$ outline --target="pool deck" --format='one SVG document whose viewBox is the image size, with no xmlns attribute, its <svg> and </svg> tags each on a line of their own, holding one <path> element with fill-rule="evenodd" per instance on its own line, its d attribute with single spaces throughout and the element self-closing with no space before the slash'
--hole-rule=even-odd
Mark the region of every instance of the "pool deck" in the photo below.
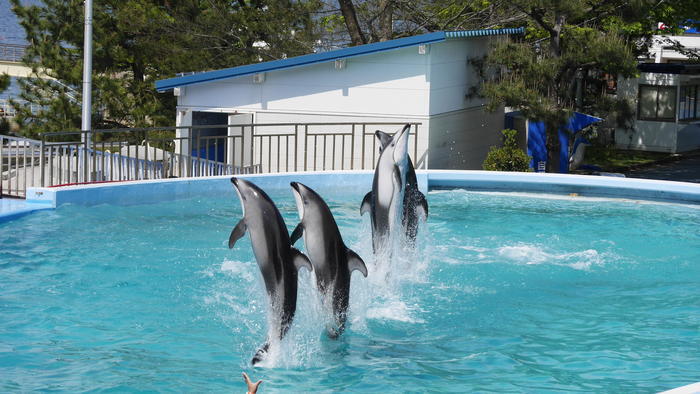
<svg viewBox="0 0 700 394">
<path fill-rule="evenodd" d="M 445 170 L 416 170 L 419 188 L 423 191 L 439 189 L 462 188 L 474 191 L 520 192 L 581 197 L 598 197 L 633 200 L 640 200 L 689 204 L 700 204 L 700 184 L 694 183 L 584 175 L 476 171 Z M 101 204 L 126 205 L 155 203 L 165 201 L 217 195 L 229 195 L 233 198 L 235 194 L 229 180 L 232 176 L 166 179 L 45 188 L 28 188 L 26 200 L 0 200 L 0 222 L 42 209 L 54 208 L 66 204 L 88 206 Z M 371 189 L 373 174 L 371 170 L 356 171 L 310 172 L 240 175 L 241 178 L 249 179 L 265 190 L 272 191 L 289 190 L 290 181 L 298 181 L 312 188 L 324 189 L 326 195 L 354 193 L 364 193 Z"/>
<path fill-rule="evenodd" d="M 41 210 L 51 209 L 53 208 L 52 203 L 25 201 L 27 200 L 2 198 L 0 201 L 0 223 L 14 219 L 33 212 Z"/>
</svg>

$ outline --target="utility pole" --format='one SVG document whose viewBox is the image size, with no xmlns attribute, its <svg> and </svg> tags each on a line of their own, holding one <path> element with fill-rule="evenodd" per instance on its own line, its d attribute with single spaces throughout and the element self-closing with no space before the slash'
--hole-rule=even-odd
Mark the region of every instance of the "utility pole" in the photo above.
<svg viewBox="0 0 700 394">
<path fill-rule="evenodd" d="M 93 15 L 92 0 L 85 0 L 84 7 L 84 12 L 85 16 L 84 23 L 84 55 L 83 78 L 82 101 L 82 121 L 81 130 L 83 131 L 82 138 L 82 142 L 86 144 L 86 148 L 90 146 L 92 138 L 91 125 L 91 100 L 92 72 L 92 21 Z"/>
</svg>

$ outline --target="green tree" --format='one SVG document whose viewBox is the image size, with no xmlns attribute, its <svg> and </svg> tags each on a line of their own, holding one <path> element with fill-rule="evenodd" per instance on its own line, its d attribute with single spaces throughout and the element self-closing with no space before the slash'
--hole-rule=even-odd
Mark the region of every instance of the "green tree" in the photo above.
<svg viewBox="0 0 700 394">
<path fill-rule="evenodd" d="M 4 74 L 0 74 L 0 93 L 4 92 L 9 86 L 10 84 L 10 78 L 8 74 L 2 73 Z"/>
<path fill-rule="evenodd" d="M 0 75 L 0 93 L 3 93 L 10 85 L 10 76 L 4 73 Z M 0 133 L 6 133 L 9 129 L 9 122 L 3 115 L 0 119 Z M 5 109 L 0 109 L 1 111 Z"/>
<path fill-rule="evenodd" d="M 698 0 L 661 2 L 612 0 L 600 2 L 584 0 L 515 0 L 502 5 L 512 8 L 511 14 L 520 13 L 526 16 L 527 34 L 524 40 L 498 43 L 486 59 L 486 69 L 493 73 L 482 85 L 481 92 L 489 101 L 489 108 L 494 109 L 502 105 L 518 109 L 528 118 L 544 122 L 547 128 L 548 172 L 559 172 L 557 130 L 563 126 L 574 110 L 581 111 L 604 117 L 612 112 L 630 113 L 625 102 L 605 93 L 604 83 L 611 78 L 636 76 L 637 56 L 645 51 L 658 22 L 668 22 L 669 26 L 679 26 L 700 12 Z M 693 2 L 697 8 L 688 4 Z"/>
<path fill-rule="evenodd" d="M 513 22 L 523 18 L 517 14 L 513 15 L 511 10 L 501 6 L 500 2 L 477 0 L 422 0 L 412 1 L 390 0 L 338 0 L 339 10 L 332 8 L 325 11 L 329 14 L 320 18 L 327 30 L 326 39 L 331 41 L 330 46 L 347 44 L 357 45 L 381 41 L 435 31 L 489 28 L 508 22 Z"/>
<path fill-rule="evenodd" d="M 531 158 L 522 150 L 518 146 L 516 139 L 517 131 L 510 129 L 506 129 L 502 131 L 504 139 L 503 147 L 492 147 L 482 165 L 484 170 L 495 171 L 512 171 L 525 172 L 529 171 L 529 165 Z"/>
<path fill-rule="evenodd" d="M 170 77 L 179 72 L 215 69 L 292 56 L 310 52 L 316 35 L 311 14 L 316 1 L 254 1 L 192 0 L 175 2 L 166 0 L 101 0 L 94 3 L 93 28 L 93 128 L 160 126 L 171 125 L 176 101 L 172 95 L 155 92 L 154 81 Z M 40 131 L 79 130 L 83 58 L 83 0 L 46 0 L 38 5 L 23 6 L 21 0 L 11 0 L 13 9 L 25 30 L 29 46 L 23 61 L 34 69 L 34 77 L 21 82 L 21 97 L 27 104 L 14 103 L 18 112 L 17 120 L 21 125 L 24 134 L 35 135 Z M 51 79 L 37 78 L 42 73 L 47 74 Z M 30 104 L 41 109 L 31 112 Z"/>
</svg>

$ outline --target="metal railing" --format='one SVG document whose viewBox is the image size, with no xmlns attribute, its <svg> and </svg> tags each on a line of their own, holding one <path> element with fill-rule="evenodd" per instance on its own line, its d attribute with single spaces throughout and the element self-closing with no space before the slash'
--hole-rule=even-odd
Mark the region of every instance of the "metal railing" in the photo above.
<svg viewBox="0 0 700 394">
<path fill-rule="evenodd" d="M 27 46 L 23 45 L 12 44 L 0 43 L 0 61 L 21 62 L 26 50 Z"/>
<path fill-rule="evenodd" d="M 38 185 L 38 180 L 40 176 L 40 162 L 42 142 L 37 140 L 0 135 L 0 196 L 5 195 L 20 197 L 24 197 L 27 187 Z"/>
<path fill-rule="evenodd" d="M 92 143 L 81 142 L 84 132 L 44 133 L 40 141 L 4 136 L 0 136 L 0 156 L 2 160 L 3 194 L 24 197 L 28 186 L 52 186 L 80 183 L 122 181 L 176 177 L 193 177 L 256 173 L 366 169 L 374 169 L 380 148 L 373 132 L 378 129 L 393 133 L 406 123 L 376 123 L 296 123 L 241 124 L 154 128 L 92 130 Z M 418 138 L 420 123 L 411 123 L 409 151 L 418 167 L 425 167 L 426 160 L 420 157 Z"/>
</svg>

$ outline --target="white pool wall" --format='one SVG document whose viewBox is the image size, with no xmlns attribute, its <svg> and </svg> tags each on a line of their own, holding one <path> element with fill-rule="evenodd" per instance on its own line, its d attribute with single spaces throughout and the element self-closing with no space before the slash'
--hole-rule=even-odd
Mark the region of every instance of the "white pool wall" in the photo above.
<svg viewBox="0 0 700 394">
<path fill-rule="evenodd" d="M 471 171 L 428 170 L 417 172 L 419 187 L 424 191 L 428 189 L 457 188 L 482 191 L 521 192 L 556 194 L 576 194 L 583 197 L 603 197 L 700 204 L 700 184 L 679 182 L 613 177 L 559 174 Z M 139 204 L 212 195 L 218 193 L 234 196 L 229 176 L 216 177 L 139 181 L 46 188 L 29 188 L 27 194 L 27 201 L 48 204 L 55 207 L 65 204 L 89 205 L 104 204 L 126 205 Z M 327 194 L 364 194 L 372 188 L 373 171 L 337 171 L 333 172 L 313 172 L 239 175 L 254 182 L 267 191 L 289 190 L 289 183 L 295 180 Z"/>
</svg>

